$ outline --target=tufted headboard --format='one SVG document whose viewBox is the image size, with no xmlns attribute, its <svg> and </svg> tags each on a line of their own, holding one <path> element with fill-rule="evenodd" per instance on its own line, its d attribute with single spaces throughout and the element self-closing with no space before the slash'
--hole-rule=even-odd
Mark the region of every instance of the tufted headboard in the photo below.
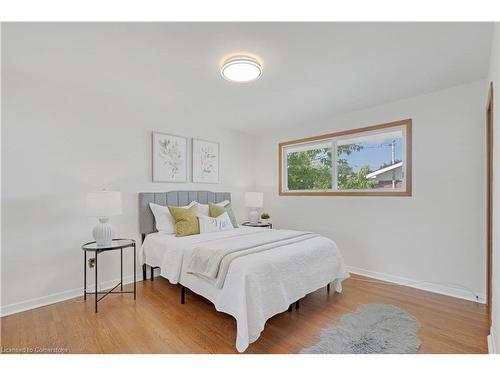
<svg viewBox="0 0 500 375">
<path fill-rule="evenodd" d="M 167 192 L 143 192 L 139 193 L 139 229 L 142 236 L 156 231 L 154 217 L 150 208 L 149 203 L 154 203 L 165 206 L 183 206 L 188 205 L 191 201 L 196 201 L 203 204 L 216 203 L 226 200 L 231 200 L 231 194 L 227 192 L 193 191 L 171 191 Z"/>
</svg>

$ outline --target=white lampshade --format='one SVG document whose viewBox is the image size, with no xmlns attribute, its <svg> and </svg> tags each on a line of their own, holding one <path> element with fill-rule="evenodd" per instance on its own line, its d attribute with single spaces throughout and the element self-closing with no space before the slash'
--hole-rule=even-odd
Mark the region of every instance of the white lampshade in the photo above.
<svg viewBox="0 0 500 375">
<path fill-rule="evenodd" d="M 97 191 L 87 193 L 87 212 L 88 216 L 102 217 L 106 217 L 118 215 L 122 214 L 122 193 L 115 191 Z"/>
<path fill-rule="evenodd" d="M 261 192 L 246 192 L 245 195 L 245 201 L 246 207 L 255 208 L 259 208 L 263 206 L 263 193 Z"/>
</svg>

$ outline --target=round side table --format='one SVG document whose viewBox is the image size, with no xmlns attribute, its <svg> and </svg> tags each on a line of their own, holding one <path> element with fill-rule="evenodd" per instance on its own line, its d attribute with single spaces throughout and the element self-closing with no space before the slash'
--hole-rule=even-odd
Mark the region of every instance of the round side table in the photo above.
<svg viewBox="0 0 500 375">
<path fill-rule="evenodd" d="M 134 301 L 136 298 L 136 247 L 135 240 L 131 239 L 113 239 L 112 243 L 108 246 L 101 247 L 97 245 L 95 241 L 85 243 L 82 247 L 84 257 L 83 261 L 84 269 L 84 300 L 86 300 L 88 294 L 94 294 L 95 298 L 95 312 L 98 313 L 98 302 L 104 298 L 109 294 L 119 294 L 134 293 Z M 103 252 L 112 251 L 114 250 L 120 250 L 121 267 L 120 268 L 120 282 L 108 291 L 98 291 L 98 255 Z M 134 262 L 134 287 L 133 291 L 123 291 L 123 249 L 127 248 L 133 248 Z M 87 292 L 87 252 L 94 253 L 95 281 L 95 287 L 94 292 Z M 116 287 L 120 287 L 120 291 L 115 291 Z M 98 295 L 102 295 L 99 298 Z"/>
</svg>

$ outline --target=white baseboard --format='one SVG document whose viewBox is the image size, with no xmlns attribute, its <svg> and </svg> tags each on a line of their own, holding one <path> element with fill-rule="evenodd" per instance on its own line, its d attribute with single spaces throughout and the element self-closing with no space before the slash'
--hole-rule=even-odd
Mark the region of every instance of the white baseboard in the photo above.
<svg viewBox="0 0 500 375">
<path fill-rule="evenodd" d="M 500 353 L 498 353 L 496 342 L 495 340 L 498 336 L 498 332 L 495 332 L 495 325 L 493 324 L 490 329 L 490 333 L 488 337 L 488 353 L 491 354 L 500 354 Z"/>
<path fill-rule="evenodd" d="M 81 296 L 83 295 L 83 287 L 81 287 L 41 297 L 31 299 L 7 305 L 1 307 L 0 316 L 5 316 L 10 315 L 24 311 L 29 310 L 63 301 Z M 99 283 L 99 289 L 103 290 L 111 288 L 119 282 L 119 279 L 115 279 Z M 124 285 L 133 283 L 133 275 L 125 276 L 123 280 Z M 137 274 L 137 281 L 142 281 L 142 272 Z M 87 290 L 93 290 L 94 284 L 87 285 Z"/>
<path fill-rule="evenodd" d="M 491 354 L 498 354 L 496 347 L 495 340 L 496 336 L 495 335 L 495 331 L 494 326 L 491 326 L 490 331 L 490 335 L 487 336 L 488 349 L 488 353 Z"/>
<path fill-rule="evenodd" d="M 487 302 L 484 294 L 457 287 L 453 287 L 432 282 L 421 281 L 407 278 L 364 269 L 352 266 L 347 266 L 348 271 L 360 275 L 396 284 L 403 285 L 414 288 L 462 299 L 478 302 L 484 304 Z"/>
</svg>

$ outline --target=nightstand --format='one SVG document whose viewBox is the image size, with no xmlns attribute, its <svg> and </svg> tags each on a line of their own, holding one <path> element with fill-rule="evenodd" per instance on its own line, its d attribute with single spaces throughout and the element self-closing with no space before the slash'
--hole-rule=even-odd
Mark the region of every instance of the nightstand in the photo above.
<svg viewBox="0 0 500 375">
<path fill-rule="evenodd" d="M 134 301 L 136 298 L 136 247 L 135 240 L 129 239 L 114 239 L 111 243 L 111 245 L 102 247 L 97 246 L 95 241 L 84 244 L 82 247 L 84 257 L 84 300 L 86 300 L 87 294 L 94 294 L 95 298 L 95 312 L 98 313 L 98 302 L 109 294 L 119 294 L 134 293 Z M 98 291 L 98 254 L 109 251 L 118 250 L 120 250 L 121 267 L 120 282 L 108 291 Z M 134 287 L 133 291 L 123 291 L 123 248 L 133 248 L 134 264 Z M 93 253 L 94 257 L 88 260 L 93 259 L 93 267 L 95 267 L 95 285 L 94 292 L 87 292 L 87 252 Z M 120 291 L 113 291 L 118 287 L 120 287 Z M 99 293 L 103 295 L 99 299 L 98 297 Z"/>
<path fill-rule="evenodd" d="M 245 222 L 240 225 L 244 226 L 255 227 L 267 228 L 272 229 L 272 223 L 267 222 L 269 223 L 258 222 L 257 224 L 253 224 L 249 222 Z"/>
</svg>

